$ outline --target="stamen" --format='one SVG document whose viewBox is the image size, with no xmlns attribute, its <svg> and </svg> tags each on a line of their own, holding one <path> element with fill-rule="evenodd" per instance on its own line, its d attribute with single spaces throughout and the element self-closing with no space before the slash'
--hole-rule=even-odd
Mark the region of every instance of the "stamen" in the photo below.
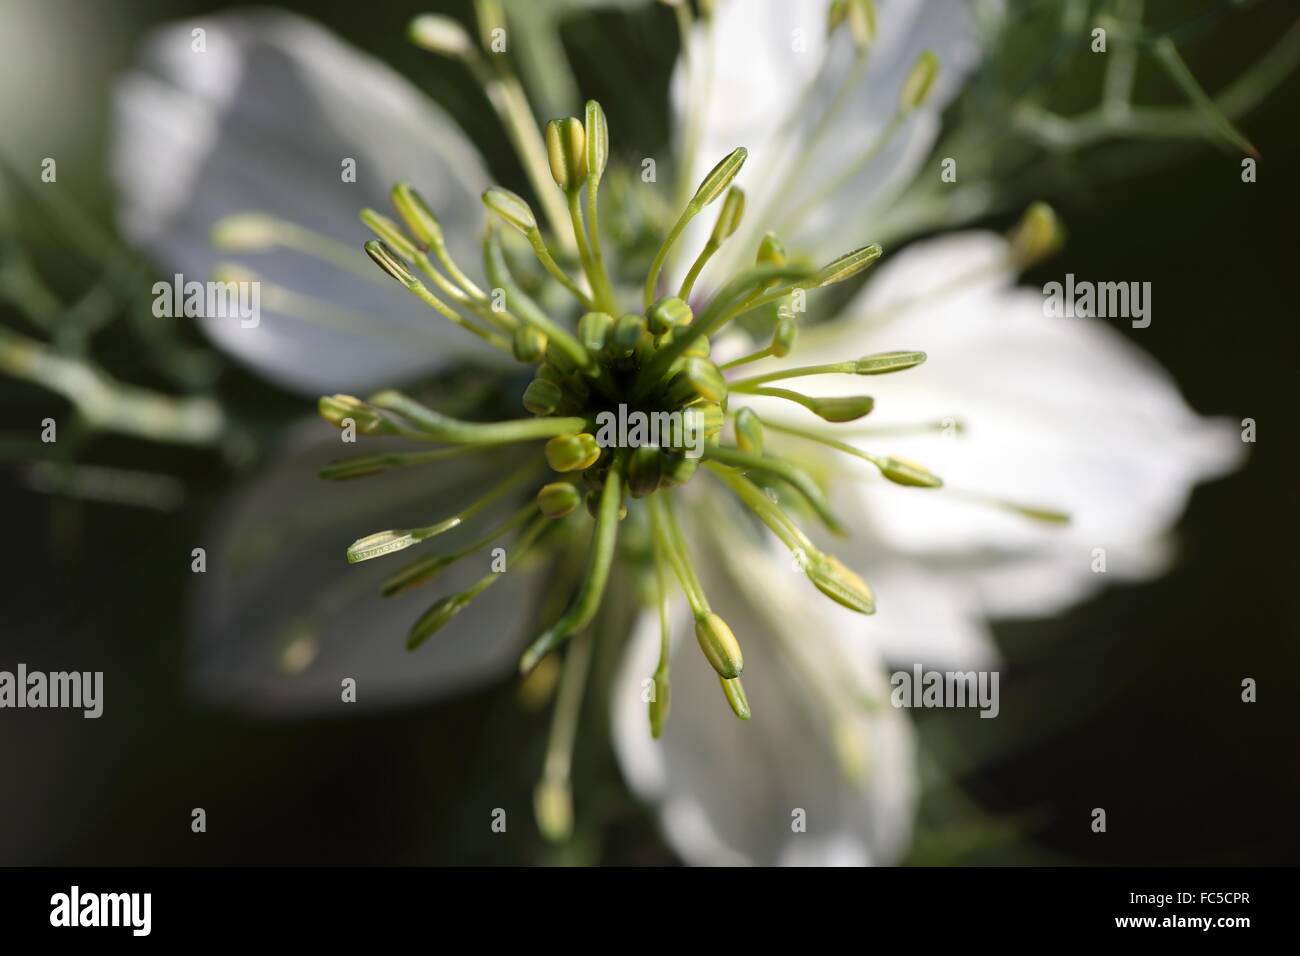
<svg viewBox="0 0 1300 956">
<path fill-rule="evenodd" d="M 381 240 L 370 240 L 365 245 L 365 251 L 382 269 L 428 306 L 454 324 L 463 328 L 502 350 L 511 351 L 511 343 L 498 333 L 481 328 L 463 317 L 439 299 L 401 262 L 396 252 Z"/>
<path fill-rule="evenodd" d="M 833 514 L 823 493 L 812 478 L 796 465 L 781 459 L 747 453 L 726 445 L 711 445 L 704 450 L 706 459 L 746 471 L 755 471 L 779 478 L 795 488 L 807 502 L 830 531 L 841 535 L 845 532 Z"/>
<path fill-rule="evenodd" d="M 609 142 L 608 124 L 604 111 L 596 100 L 588 100 L 585 109 L 586 159 L 587 167 L 587 215 L 594 274 L 590 277 L 594 288 L 607 308 L 616 313 L 617 304 L 604 261 L 599 225 L 598 197 L 600 183 L 608 160 Z"/>
<path fill-rule="evenodd" d="M 538 260 L 546 271 L 577 298 L 586 311 L 596 311 L 596 304 L 556 262 L 546 245 L 531 210 L 523 199 L 516 194 L 501 188 L 494 188 L 486 191 L 482 197 L 484 204 L 527 238 Z"/>
<path fill-rule="evenodd" d="M 655 596 L 660 629 L 660 650 L 658 663 L 654 675 L 654 694 L 649 704 L 649 717 L 652 739 L 660 738 L 670 710 L 671 686 L 669 677 L 670 639 L 667 586 L 665 578 L 665 564 L 667 560 L 658 537 L 653 534 L 651 540 L 655 573 Z"/>
<path fill-rule="evenodd" d="M 719 676 L 719 680 L 728 702 L 733 712 L 740 720 L 747 720 L 751 718 L 751 710 L 743 686 L 739 677 L 729 679 Z"/>
<path fill-rule="evenodd" d="M 776 266 L 757 266 L 742 272 L 721 288 L 695 322 L 678 331 L 669 345 L 655 353 L 653 357 L 642 369 L 633 392 L 634 401 L 643 399 L 658 377 L 663 375 L 676 359 L 682 356 L 700 336 L 710 336 L 748 306 L 748 300 L 739 307 L 733 307 L 732 302 L 741 294 L 752 289 L 768 279 L 805 279 L 814 271 L 802 264 Z"/>
<path fill-rule="evenodd" d="M 796 230 L 810 211 L 824 204 L 871 164 L 896 135 L 903 124 L 929 97 L 939 68 L 938 58 L 931 50 L 921 52 L 905 80 L 901 92 L 897 111 L 863 154 L 851 162 L 811 197 L 799 205 L 797 212 L 781 221 L 782 231 L 788 234 Z"/>
<path fill-rule="evenodd" d="M 730 382 L 729 387 L 734 392 L 751 391 L 753 387 L 769 382 L 798 377 L 827 374 L 877 375 L 901 371 L 915 367 L 926 360 L 926 353 L 917 351 L 896 351 L 865 356 L 855 361 L 785 369 Z"/>
<path fill-rule="evenodd" d="M 576 486 L 569 482 L 563 481 L 546 484 L 540 489 L 536 497 L 536 504 L 541 513 L 551 519 L 560 519 L 575 511 L 582 501 L 582 497 Z"/>
<path fill-rule="evenodd" d="M 436 216 L 420 194 L 408 184 L 398 183 L 391 191 L 391 200 L 400 217 L 417 240 L 432 251 L 436 260 L 471 298 L 486 302 L 487 296 L 457 265 L 446 246 L 444 233 Z"/>
<path fill-rule="evenodd" d="M 387 598 L 427 583 L 448 567 L 460 560 L 473 554 L 536 514 L 538 508 L 534 502 L 529 502 L 474 542 L 454 552 L 426 556 L 408 564 L 386 579 L 381 585 L 381 593 Z"/>
<path fill-rule="evenodd" d="M 577 367 L 586 368 L 590 362 L 590 357 L 584 347 L 573 335 L 553 321 L 532 299 L 517 286 L 505 260 L 499 237 L 494 229 L 489 229 L 485 235 L 484 246 L 485 270 L 495 286 L 504 290 L 507 302 L 523 322 L 533 326 L 546 335 L 548 342 L 554 342 L 559 352 L 565 354 Z"/>
<path fill-rule="evenodd" d="M 516 420 L 507 422 L 477 423 L 465 422 L 442 415 L 392 390 L 379 393 L 368 402 L 343 394 L 322 397 L 318 404 L 321 417 L 338 427 L 343 427 L 350 419 L 360 434 L 400 436 L 412 439 L 470 445 L 495 445 L 546 438 L 585 427 L 586 418 L 572 417 Z"/>
<path fill-rule="evenodd" d="M 460 525 L 461 521 L 460 517 L 451 517 L 437 524 L 419 528 L 381 531 L 354 541 L 347 549 L 348 563 L 358 563 L 401 550 L 450 530 Z"/>
<path fill-rule="evenodd" d="M 250 211 L 228 215 L 214 223 L 210 232 L 210 241 L 215 249 L 231 253 L 261 253 L 277 248 L 290 249 L 323 261 L 374 282 L 382 281 L 357 257 L 353 246 L 329 236 L 266 213 Z"/>
<path fill-rule="evenodd" d="M 708 173 L 668 234 L 657 253 L 648 273 L 643 292 L 644 308 L 649 308 L 654 299 L 658 277 L 668 253 L 690 221 L 700 212 L 725 191 L 742 167 L 747 157 L 747 151 L 741 146 L 725 157 Z"/>
<path fill-rule="evenodd" d="M 745 197 L 743 191 L 733 185 L 728 192 L 710 237 L 685 277 L 677 295 L 678 299 L 687 300 L 700 273 L 709 260 L 729 237 L 739 228 L 745 208 Z"/>
<path fill-rule="evenodd" d="M 534 791 L 534 810 L 539 829 L 544 837 L 554 842 L 560 842 L 571 836 L 573 824 L 571 776 L 572 758 L 586 682 L 589 676 L 594 636 L 585 633 L 574 640 L 566 653 L 546 749 L 542 775 Z"/>
<path fill-rule="evenodd" d="M 503 56 L 492 56 L 490 66 L 471 42 L 461 42 L 459 36 L 449 43 L 445 41 L 445 32 L 430 28 L 429 14 L 414 19 L 408 29 L 408 38 L 418 46 L 441 55 L 452 56 L 464 63 L 481 87 L 506 130 L 532 187 L 542 204 L 553 233 L 568 252 L 573 250 L 572 241 L 564 233 L 565 210 L 547 174 L 548 165 L 545 147 L 525 92 Z M 486 11 L 479 8 L 481 25 Z"/>
<path fill-rule="evenodd" d="M 706 465 L 769 527 L 796 558 L 800 567 L 818 590 L 846 608 L 867 615 L 875 613 L 874 596 L 866 582 L 834 556 L 820 551 L 783 510 L 748 479 L 730 469 L 709 461 Z"/>
<path fill-rule="evenodd" d="M 605 588 L 613 559 L 619 520 L 619 511 L 622 504 L 622 483 L 623 455 L 617 454 L 606 476 L 600 499 L 585 578 L 572 604 L 557 622 L 540 635 L 525 651 L 520 662 L 520 672 L 526 674 L 534 668 L 538 661 L 574 633 L 587 626 L 595 615 Z"/>
<path fill-rule="evenodd" d="M 491 570 L 466 591 L 443 598 L 436 602 L 415 622 L 408 637 L 407 650 L 414 650 L 445 625 L 470 603 L 505 575 Z M 517 564 L 547 531 L 555 525 L 548 519 L 540 516 L 523 532 L 507 553 L 506 559 L 509 564 Z"/>
<path fill-rule="evenodd" d="M 397 453 L 369 456 L 357 456 L 331 462 L 321 469 L 319 477 L 326 480 L 343 481 L 362 478 L 401 468 L 410 467 L 448 459 L 479 451 L 491 450 L 496 446 L 484 444 L 450 447 L 421 452 Z"/>
<path fill-rule="evenodd" d="M 453 529 L 476 515 L 534 473 L 535 469 L 524 469 L 510 475 L 462 511 L 435 524 L 418 528 L 381 531 L 357 540 L 347 550 L 348 563 L 358 563 L 407 548 Z"/>
<path fill-rule="evenodd" d="M 212 271 L 212 280 L 226 282 L 259 282 L 261 304 L 264 309 L 286 317 L 357 336 L 381 339 L 396 343 L 406 343 L 413 347 L 426 348 L 437 345 L 439 339 L 434 329 L 420 326 L 401 326 L 360 313 L 338 308 L 334 303 L 270 282 L 255 271 L 236 263 L 219 262 Z M 379 279 L 370 268 L 366 270 L 372 278 Z"/>
<path fill-rule="evenodd" d="M 885 478 L 897 484 L 914 487 L 937 488 L 944 486 L 942 480 L 923 466 L 894 456 L 876 456 L 841 441 L 813 431 L 794 427 L 769 420 L 765 424 L 773 430 L 819 443 L 867 461 L 876 466 Z"/>
<path fill-rule="evenodd" d="M 828 422 L 842 423 L 856 420 L 870 413 L 874 406 L 874 399 L 870 396 L 826 397 L 814 398 L 792 390 L 769 387 L 752 387 L 744 390 L 744 394 L 779 398 L 799 404 Z"/>
</svg>

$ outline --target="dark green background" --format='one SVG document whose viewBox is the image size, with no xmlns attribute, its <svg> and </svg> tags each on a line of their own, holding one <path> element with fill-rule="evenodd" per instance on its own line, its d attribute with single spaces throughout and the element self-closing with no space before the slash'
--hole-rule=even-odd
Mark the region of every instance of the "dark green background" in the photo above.
<svg viewBox="0 0 1300 956">
<path fill-rule="evenodd" d="M 1297 652 L 1297 518 L 1295 468 L 1297 123 L 1300 77 L 1293 76 L 1241 124 L 1263 153 L 1257 184 L 1240 184 L 1238 156 L 1202 142 L 1159 150 L 1162 161 L 1118 182 L 1095 183 L 1086 162 L 1053 201 L 1069 226 L 1068 267 L 1078 275 L 1149 279 L 1155 291 L 1156 318 L 1148 330 L 1123 329 L 1173 373 L 1190 405 L 1202 414 L 1257 419 L 1259 439 L 1242 471 L 1197 491 L 1179 528 L 1181 560 L 1169 576 L 1143 585 L 1114 587 L 1060 619 L 998 627 L 1005 651 L 1002 714 L 1034 714 L 1033 721 L 999 720 L 1006 754 L 961 782 L 993 821 L 1015 824 L 1018 835 L 997 842 L 950 822 L 948 793 L 927 803 L 918 862 L 1294 863 L 1300 850 L 1300 656 Z M 24 490 L 9 462 L 2 473 L 4 572 L 0 666 L 22 661 L 111 672 L 107 715 L 91 723 L 70 712 L 0 713 L 0 863 L 523 863 L 543 861 L 672 862 L 648 814 L 624 794 L 608 754 L 600 748 L 579 758 L 578 808 L 589 831 L 565 854 L 546 849 L 532 830 L 530 793 L 540 762 L 546 714 L 522 710 L 510 686 L 385 716 L 270 726 L 196 708 L 183 692 L 188 551 L 232 474 L 216 456 L 104 438 L 87 459 L 174 473 L 192 483 L 187 504 L 174 515 L 59 500 Z M 664 89 L 677 46 L 671 16 L 655 6 L 629 19 L 610 13 L 567 28 L 566 39 L 586 94 L 601 98 L 611 116 L 637 115 L 629 151 L 654 152 L 665 140 Z M 436 4 L 293 3 L 361 47 L 383 56 L 446 105 L 484 150 L 506 186 L 525 187 L 501 131 L 468 77 L 409 47 L 401 38 L 410 16 Z M 128 64 L 133 42 L 150 23 L 204 13 L 224 4 L 142 2 L 115 4 L 116 33 L 101 34 L 95 62 L 61 64 L 83 90 L 77 108 L 93 118 L 59 168 L 98 217 L 110 222 L 111 195 L 102 166 L 108 76 Z M 1296 17 L 1295 5 L 1277 1 L 1218 22 L 1185 45 L 1185 57 L 1210 90 L 1227 83 Z M 231 367 L 221 392 L 267 439 L 302 406 Z M 0 426 L 10 432 L 36 427 L 51 401 L 36 388 L 0 380 Z M 965 740 L 960 716 L 924 715 L 922 731 L 943 747 Z M 1155 22 L 1219 6 L 1152 4 Z M 511 810 L 510 832 L 492 836 L 486 814 L 497 805 Z M 210 833 L 190 834 L 189 809 L 206 807 Z M 1259 682 L 1259 703 L 1240 703 L 1240 680 L 1249 675 Z M 1107 808 L 1108 833 L 1090 833 L 1089 812 Z M 65 2 L 67 30 L 81 29 L 78 4 Z M 1059 261 L 1025 278 L 1033 285 L 1060 273 Z M 595 714 L 584 731 L 598 741 L 605 714 Z M 41 239 L 44 263 L 58 251 Z M 1153 95 L 1167 95 L 1145 69 Z M 113 358 L 129 368 L 130 348 Z"/>
</svg>

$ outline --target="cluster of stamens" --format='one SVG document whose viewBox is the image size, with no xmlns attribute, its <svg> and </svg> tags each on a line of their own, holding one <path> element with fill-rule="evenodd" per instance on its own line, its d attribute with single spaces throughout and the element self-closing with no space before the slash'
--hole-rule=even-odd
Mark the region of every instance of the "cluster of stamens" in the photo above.
<svg viewBox="0 0 1300 956">
<path fill-rule="evenodd" d="M 789 547 L 813 585 L 833 600 L 862 614 L 874 611 L 874 597 L 864 581 L 836 558 L 819 550 L 789 516 L 776 489 L 838 533 L 840 527 L 818 483 L 796 462 L 764 452 L 764 424 L 751 407 L 732 408 L 733 396 L 760 395 L 794 401 L 830 423 L 853 421 L 872 411 L 870 396 L 819 398 L 771 385 L 773 381 L 815 374 L 873 375 L 904 370 L 925 361 L 923 352 L 889 352 L 831 365 L 789 368 L 744 379 L 727 373 L 754 360 L 788 355 L 796 336 L 796 296 L 855 277 L 878 259 L 881 247 L 868 244 L 820 268 L 788 258 L 775 234 L 764 236 L 751 266 L 717 285 L 696 313 L 689 304 L 695 283 L 712 254 L 736 231 L 744 212 L 744 194 L 732 183 L 747 157 L 742 147 L 727 155 L 707 174 L 668 232 L 641 286 L 641 311 L 624 311 L 605 265 L 599 230 L 598 190 L 608 157 L 608 128 L 600 104 L 588 102 L 585 119 L 563 118 L 547 124 L 545 139 L 551 174 L 567 203 L 582 278 L 574 279 L 557 260 L 526 201 L 506 189 L 488 189 L 482 200 L 497 219 L 525 237 L 543 271 L 577 301 L 577 323 L 559 322 L 528 295 L 510 267 L 497 226 L 490 220 L 484 244 L 484 266 L 493 294 L 482 291 L 451 259 L 438 219 L 416 191 L 402 183 L 391 192 L 400 223 L 370 209 L 361 218 L 378 236 L 365 249 L 383 270 L 444 317 L 536 369 L 521 401 L 533 417 L 489 423 L 453 419 L 397 391 L 383 391 L 365 401 L 341 394 L 320 400 L 325 419 L 364 435 L 389 435 L 439 443 L 435 450 L 346 459 L 324 469 L 327 479 L 352 478 L 512 443 L 543 441 L 546 465 L 564 478 L 543 484 L 521 508 L 468 549 L 420 558 L 387 579 L 383 593 L 392 595 L 433 579 L 444 567 L 517 528 L 511 556 L 521 556 L 584 503 L 594 522 L 585 575 L 563 614 L 527 646 L 520 663 L 524 673 L 593 621 L 609 576 L 629 498 L 645 502 L 656 564 L 676 577 L 695 617 L 697 638 L 737 716 L 748 717 L 740 643 L 708 603 L 666 491 L 688 482 L 703 465 Z M 384 531 L 353 543 L 348 558 L 357 562 L 405 549 L 461 525 L 495 501 L 516 491 L 532 472 L 520 468 L 466 510 L 427 527 Z M 770 345 L 720 365 L 711 359 L 711 339 L 738 318 L 764 308 L 777 310 Z M 720 198 L 724 201 L 708 241 L 676 291 L 661 295 L 663 266 L 688 222 Z M 601 438 L 602 417 L 631 413 L 674 421 L 677 435 L 696 433 L 704 440 L 694 452 L 662 435 L 656 443 L 612 442 Z M 942 483 L 924 468 L 899 459 L 869 455 L 821 433 L 770 425 L 872 461 L 887 479 L 906 486 L 937 487 Z M 438 600 L 412 626 L 410 647 L 426 640 L 500 577 L 490 572 L 468 590 Z M 666 653 L 657 674 L 650 722 L 658 735 L 668 700 Z"/>
</svg>

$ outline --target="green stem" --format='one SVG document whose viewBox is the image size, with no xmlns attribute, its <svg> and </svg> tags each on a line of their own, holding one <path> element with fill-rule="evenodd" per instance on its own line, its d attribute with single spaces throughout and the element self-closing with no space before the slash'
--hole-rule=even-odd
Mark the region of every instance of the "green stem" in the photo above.
<svg viewBox="0 0 1300 956">
<path fill-rule="evenodd" d="M 688 300 L 698 276 L 704 267 L 720 247 L 719 244 L 709 241 L 705 245 L 701 252 L 692 265 L 685 278 L 676 296 L 684 301 Z"/>
<path fill-rule="evenodd" d="M 614 318 L 618 317 L 618 303 L 606 270 L 599 230 L 598 205 L 599 177 L 589 176 L 587 186 L 587 214 L 590 236 L 588 251 L 591 260 L 592 268 L 588 276 L 599 302 L 604 310 Z M 576 192 L 571 202 L 571 216 L 574 220 L 575 228 L 581 238 L 581 214 L 576 206 Z"/>
<path fill-rule="evenodd" d="M 587 368 L 591 360 L 586 348 L 571 334 L 552 320 L 516 283 L 505 259 L 499 236 L 494 229 L 489 229 L 485 235 L 484 248 L 485 269 L 491 281 L 505 292 L 507 303 L 517 312 L 520 319 L 543 332 L 553 344 L 568 356 L 578 367 Z"/>
<path fill-rule="evenodd" d="M 646 499 L 651 518 L 652 530 L 657 547 L 667 559 L 682 588 L 693 613 L 697 618 L 709 614 L 711 609 L 703 590 L 698 581 L 688 555 L 679 550 L 680 534 L 674 535 L 675 524 L 668 509 L 667 496 L 655 494 Z"/>
<path fill-rule="evenodd" d="M 643 294 L 643 306 L 647 309 L 653 304 L 659 275 L 669 252 L 688 224 L 701 209 L 693 202 L 689 202 L 662 243 L 653 260 L 644 285 Z"/>
<path fill-rule="evenodd" d="M 554 260 L 539 230 L 534 227 L 527 235 L 528 240 L 534 251 L 539 261 L 549 274 L 578 299 L 583 308 L 587 311 L 595 311 L 595 303 Z"/>
<path fill-rule="evenodd" d="M 502 422 L 481 423 L 458 420 L 437 412 L 396 391 L 386 390 L 375 395 L 369 401 L 373 406 L 397 413 L 410 421 L 419 432 L 436 440 L 457 444 L 497 444 L 532 440 L 582 432 L 588 426 L 588 420 L 580 417 L 552 417 L 521 419 Z"/>
<path fill-rule="evenodd" d="M 855 362 L 846 362 L 813 366 L 799 367 L 775 371 L 728 383 L 728 390 L 734 392 L 743 392 L 752 391 L 755 387 L 768 382 L 792 378 L 826 374 L 856 374 L 857 366 Z"/>
<path fill-rule="evenodd" d="M 705 458 L 746 471 L 755 471 L 771 475 L 784 481 L 796 489 L 828 528 L 839 535 L 843 533 L 842 527 L 834 516 L 823 493 L 810 476 L 801 469 L 783 460 L 744 452 L 737 448 L 723 445 L 708 445 L 705 452 Z"/>
<path fill-rule="evenodd" d="M 573 634 L 587 626 L 596 613 L 607 583 L 616 545 L 620 509 L 622 505 L 622 473 L 625 458 L 619 453 L 607 473 L 600 499 L 585 578 L 572 604 L 557 622 L 540 635 L 525 651 L 520 661 L 521 673 L 528 674 L 539 661 Z"/>
<path fill-rule="evenodd" d="M 793 554 L 811 555 L 816 553 L 816 548 L 780 507 L 773 502 L 751 481 L 738 472 L 714 462 L 704 464 L 757 515 Z"/>
</svg>

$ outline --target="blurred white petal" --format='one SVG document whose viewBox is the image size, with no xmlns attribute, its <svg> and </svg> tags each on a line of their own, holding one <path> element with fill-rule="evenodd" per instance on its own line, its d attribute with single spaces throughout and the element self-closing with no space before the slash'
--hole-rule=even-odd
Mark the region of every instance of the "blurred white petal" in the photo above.
<svg viewBox="0 0 1300 956">
<path fill-rule="evenodd" d="M 665 837 L 689 864 L 882 864 L 896 861 L 908 845 L 916 795 L 913 736 L 906 717 L 888 705 L 888 690 L 871 639 L 870 621 L 827 602 L 791 563 L 756 545 L 734 552 L 725 569 L 712 553 L 698 562 L 708 599 L 741 641 L 746 658 L 743 679 L 753 717 L 740 722 L 729 709 L 717 677 L 698 648 L 688 608 L 678 602 L 672 612 L 671 708 L 662 739 L 651 739 L 641 683 L 654 673 L 660 644 L 657 615 L 644 614 L 634 632 L 613 692 L 613 725 L 616 750 L 628 782 L 641 797 L 659 804 Z M 867 772 L 855 781 L 836 755 L 836 725 L 854 743 L 844 745 Z M 806 812 L 806 833 L 791 830 L 796 808 Z M 740 567 L 750 581 L 743 589 L 733 573 Z M 875 708 L 862 702 L 864 692 L 879 702 Z"/>
<path fill-rule="evenodd" d="M 1047 317 L 1040 290 L 1014 287 L 1002 237 L 973 231 L 924 242 L 886 259 L 844 316 L 800 355 L 800 364 L 842 360 L 877 351 L 922 349 L 928 362 L 908 372 L 871 379 L 830 376 L 800 379 L 800 390 L 821 395 L 871 392 L 877 407 L 862 424 L 867 429 L 950 419 L 962 422 L 966 432 L 854 438 L 854 444 L 876 454 L 895 454 L 917 461 L 945 479 L 944 491 L 889 485 L 863 462 L 853 487 L 860 513 L 843 516 L 878 537 L 895 553 L 934 562 L 937 571 L 960 572 L 975 582 L 986 610 L 993 615 L 1049 614 L 1087 595 L 1112 577 L 1143 578 L 1161 570 L 1168 554 L 1163 539 L 1182 514 L 1193 486 L 1231 470 L 1242 458 L 1242 446 L 1230 421 L 1200 417 L 1186 406 L 1170 376 L 1108 319 Z M 1065 511 L 1072 519 L 1068 526 L 1046 524 L 958 496 L 964 491 Z M 1106 549 L 1107 575 L 1092 572 L 1093 550 Z M 943 295 L 944 284 L 975 273 L 982 278 Z"/>
<path fill-rule="evenodd" d="M 328 482 L 316 477 L 324 463 L 355 454 L 377 453 L 341 443 L 337 430 L 315 420 L 299 426 L 284 444 L 284 452 L 232 492 L 208 525 L 206 573 L 194 575 L 191 679 L 197 694 L 207 702 L 265 716 L 293 718 L 339 712 L 342 678 L 351 677 L 358 683 L 355 707 L 369 709 L 428 702 L 442 695 L 463 692 L 511 673 L 535 611 L 536 576 L 527 565 L 509 568 L 489 590 L 415 651 L 406 651 L 405 640 L 411 625 L 434 600 L 463 589 L 490 570 L 490 548 L 460 561 L 424 587 L 389 598 L 381 597 L 378 583 L 408 562 L 430 553 L 454 550 L 475 539 L 504 516 L 503 507 L 491 509 L 468 526 L 398 554 L 350 566 L 344 554 L 351 541 L 378 530 L 433 523 L 467 506 L 495 480 L 489 467 L 500 468 L 502 456 L 478 455 L 349 482 Z M 290 655 L 305 660 L 317 652 L 302 673 L 286 673 L 280 663 L 295 638 L 306 639 Z"/>
<path fill-rule="evenodd" d="M 718 0 L 710 54 L 707 28 L 699 25 L 692 39 L 690 66 L 680 57 L 671 86 L 678 152 L 682 150 L 692 109 L 703 110 L 703 136 L 686 178 L 694 185 L 722 157 L 737 146 L 746 146 L 750 155 L 737 183 L 749 191 L 749 214 L 740 232 L 729 241 L 705 275 L 727 275 L 726 265 L 752 257 L 760 235 L 795 214 L 799 224 L 780 232 L 787 246 L 826 261 L 873 240 L 872 220 L 916 174 L 938 135 L 940 115 L 980 58 L 975 2 L 931 0 L 879 1 L 878 32 L 867 66 L 792 185 L 784 182 L 853 67 L 854 49 L 846 28 L 826 39 L 828 0 Z M 932 49 L 941 61 L 938 77 L 927 102 L 914 112 L 878 154 L 830 195 L 820 193 L 872 147 L 895 113 L 904 80 L 921 52 Z M 683 238 L 677 271 L 684 272 L 712 228 L 712 215 L 699 216 Z"/>
<path fill-rule="evenodd" d="M 399 382 L 464 356 L 490 354 L 480 341 L 448 324 L 372 267 L 360 246 L 371 236 L 356 218 L 365 205 L 386 211 L 391 184 L 406 179 L 420 189 L 441 219 L 454 256 L 473 275 L 482 215 L 479 195 L 489 181 L 475 150 L 447 114 L 386 65 L 356 50 L 309 20 L 287 13 L 265 10 L 206 17 L 161 28 L 147 39 L 137 68 L 117 87 L 113 169 L 121 193 L 120 220 L 124 233 L 170 274 L 206 282 L 218 261 L 240 262 L 270 282 L 321 301 L 317 319 L 283 314 L 264 289 L 261 326 L 243 329 L 237 320 L 216 318 L 198 320 L 217 344 L 271 379 L 300 392 L 353 391 Z M 332 238 L 379 282 L 292 249 L 244 255 L 219 254 L 210 244 L 211 225 L 226 215 L 253 210 L 266 212 Z M 328 326 L 331 308 L 363 319 L 352 332 Z M 356 182 L 342 181 L 342 162 L 349 157 L 356 161 Z M 193 52 L 191 29 L 205 29 L 206 52 Z"/>
</svg>

